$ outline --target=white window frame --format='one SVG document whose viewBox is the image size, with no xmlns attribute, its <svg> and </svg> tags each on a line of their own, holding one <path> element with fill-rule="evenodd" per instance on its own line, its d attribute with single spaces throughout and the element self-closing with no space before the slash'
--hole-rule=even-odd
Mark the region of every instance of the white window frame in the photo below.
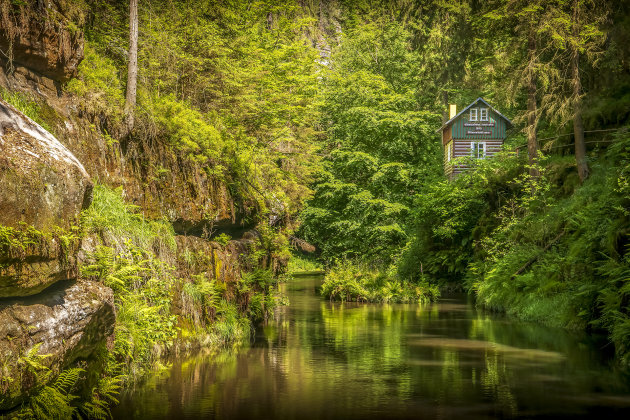
<svg viewBox="0 0 630 420">
<path fill-rule="evenodd" d="M 471 111 L 470 112 L 469 121 L 478 121 L 478 112 L 477 108 L 473 108 L 469 110 Z"/>
<path fill-rule="evenodd" d="M 447 162 L 450 162 L 452 158 L 452 147 L 453 143 L 452 141 L 447 144 Z"/>
<path fill-rule="evenodd" d="M 478 159 L 485 159 L 486 155 L 486 143 L 482 141 L 476 142 L 478 141 L 474 141 L 470 143 L 471 150 L 470 155 L 471 153 L 471 157 Z M 479 153 L 480 149 L 481 151 L 481 156 Z"/>
<path fill-rule="evenodd" d="M 481 121 L 488 121 L 488 109 L 486 108 L 480 108 L 480 112 L 479 119 Z"/>
</svg>

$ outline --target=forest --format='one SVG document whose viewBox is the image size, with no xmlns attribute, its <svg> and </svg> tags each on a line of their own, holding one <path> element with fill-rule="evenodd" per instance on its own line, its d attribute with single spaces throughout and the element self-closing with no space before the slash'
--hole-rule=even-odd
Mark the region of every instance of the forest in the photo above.
<svg viewBox="0 0 630 420">
<path fill-rule="evenodd" d="M 72 280 L 103 302 L 95 332 L 83 331 L 99 343 L 70 348 L 71 338 L 59 336 L 59 350 L 44 343 L 34 326 L 0 328 L 0 418 L 123 418 L 114 410 L 133 386 L 184 355 L 210 349 L 236 354 L 262 330 L 269 341 L 272 320 L 295 305 L 285 292 L 303 271 L 324 273 L 316 292 L 332 307 L 322 314 L 324 326 L 347 329 L 334 332 L 335 352 L 353 354 L 342 340 L 358 340 L 360 320 L 333 308 L 371 312 L 373 305 L 436 305 L 455 293 L 489 316 L 602 339 L 613 369 L 626 372 L 630 365 L 630 3 L 611 0 L 198 0 L 0 0 L 0 47 L 3 65 L 0 95 L 4 104 L 58 139 L 81 166 L 86 199 L 63 181 L 53 181 L 40 163 L 30 165 L 23 182 L 11 150 L 15 129 L 2 129 L 0 175 L 0 285 L 0 321 L 20 319 L 16 307 Z M 500 152 L 486 159 L 455 158 L 469 169 L 456 176 L 445 174 L 446 153 L 440 131 L 454 103 L 458 112 L 481 97 L 513 122 Z M 60 205 L 62 217 L 10 211 L 11 208 Z M 57 63 L 42 70 L 33 50 L 41 47 L 58 54 Z M 517 403 L 502 399 L 495 417 L 518 417 Z M 67 198 L 58 200 L 50 188 L 61 188 L 60 197 L 79 197 L 73 214 Z M 55 262 L 55 275 L 44 271 L 32 261 Z M 478 321 L 487 337 L 509 337 Z M 336 325 L 332 317 L 344 315 L 351 324 Z M 343 412 L 318 414 L 343 419 Z M 276 418 L 296 416 L 272 411 Z M 392 419 L 407 413 L 393 411 Z"/>
</svg>

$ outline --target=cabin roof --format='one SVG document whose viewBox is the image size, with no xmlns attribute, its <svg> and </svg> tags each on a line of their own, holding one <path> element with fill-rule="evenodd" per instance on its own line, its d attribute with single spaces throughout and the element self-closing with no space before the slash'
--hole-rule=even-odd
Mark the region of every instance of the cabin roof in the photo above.
<svg viewBox="0 0 630 420">
<path fill-rule="evenodd" d="M 497 114 L 501 117 L 506 120 L 507 123 L 511 126 L 513 125 L 511 121 L 496 109 L 486 102 L 483 98 L 479 97 L 474 101 L 458 113 L 452 118 L 443 124 L 436 132 L 439 132 L 451 124 L 464 113 L 470 108 L 475 105 L 480 101 L 482 102 Z"/>
</svg>

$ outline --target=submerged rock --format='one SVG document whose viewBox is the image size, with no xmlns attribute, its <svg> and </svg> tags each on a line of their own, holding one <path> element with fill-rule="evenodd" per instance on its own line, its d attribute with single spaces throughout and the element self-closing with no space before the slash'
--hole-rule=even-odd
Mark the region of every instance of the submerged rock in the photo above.
<svg viewBox="0 0 630 420">
<path fill-rule="evenodd" d="M 38 355 L 47 355 L 41 362 L 56 373 L 80 360 L 88 360 L 94 357 L 97 350 L 105 345 L 106 341 L 113 333 L 115 320 L 112 290 L 98 283 L 84 281 L 59 283 L 38 296 L 16 300 L 0 302 L 0 379 L 0 410 L 7 410 L 20 404 L 27 398 L 28 392 L 36 383 L 32 370 L 24 360 L 28 352 L 39 344 Z"/>
<path fill-rule="evenodd" d="M 78 238 L 68 230 L 77 222 L 81 210 L 90 204 L 93 185 L 85 169 L 75 156 L 52 135 L 13 107 L 0 100 L 0 202 L 0 255 L 0 297 L 23 296 L 37 293 L 56 281 L 76 277 L 75 251 L 78 247 Z"/>
</svg>

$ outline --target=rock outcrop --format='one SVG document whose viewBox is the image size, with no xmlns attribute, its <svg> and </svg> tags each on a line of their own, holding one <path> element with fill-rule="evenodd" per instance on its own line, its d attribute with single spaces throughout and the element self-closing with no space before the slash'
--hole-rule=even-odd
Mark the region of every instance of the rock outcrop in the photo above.
<svg viewBox="0 0 630 420">
<path fill-rule="evenodd" d="M 80 360 L 88 360 L 99 346 L 104 346 L 108 337 L 113 333 L 114 319 L 113 295 L 112 290 L 98 283 L 81 281 L 70 284 L 64 282 L 54 286 L 39 296 L 0 303 L 0 379 L 0 410 L 10 409 L 20 404 L 36 382 L 33 372 L 25 364 L 25 357 L 35 346 L 40 345 L 38 355 L 48 355 L 41 360 L 43 364 L 56 373 Z"/>
<path fill-rule="evenodd" d="M 111 186 L 123 186 L 126 200 L 141 207 L 146 217 L 156 219 L 168 218 L 178 234 L 199 236 L 211 232 L 224 232 L 235 238 L 252 228 L 256 203 L 249 198 L 239 197 L 224 179 L 208 174 L 207 169 L 175 150 L 160 138 L 136 138 L 122 139 L 120 143 L 108 141 L 100 132 L 72 113 L 59 129 L 65 133 L 60 137 L 63 142 L 85 166 L 92 176 Z"/>
<path fill-rule="evenodd" d="M 9 66 L 17 64 L 27 68 L 55 81 L 64 82 L 76 75 L 78 66 L 83 58 L 84 34 L 77 25 L 77 21 L 82 20 L 77 16 L 72 16 L 80 11 L 70 0 L 58 0 L 53 2 L 49 0 L 39 0 L 35 2 L 18 2 L 7 0 L 0 0 L 0 47 L 10 59 Z"/>
<path fill-rule="evenodd" d="M 247 261 L 247 256 L 251 251 L 255 237 L 253 233 L 247 232 L 243 239 L 229 241 L 224 245 L 193 236 L 177 236 L 176 239 L 178 252 L 177 259 L 178 276 L 186 278 L 203 273 L 207 274 L 210 279 L 215 279 L 226 284 L 236 284 L 241 277 L 242 271 L 250 271 L 252 263 Z"/>
<path fill-rule="evenodd" d="M 20 221 L 40 229 L 48 229 L 56 225 L 67 225 L 61 227 L 66 227 L 76 219 L 81 209 L 89 206 L 92 183 L 88 174 L 79 160 L 57 139 L 32 120 L 5 102 L 0 100 L 0 170 L 0 224 L 7 226 L 16 226 Z"/>
<path fill-rule="evenodd" d="M 13 107 L 0 100 L 0 198 L 0 228 L 3 234 L 0 238 L 0 297 L 15 296 L 25 296 L 37 293 L 57 281 L 76 277 L 75 252 L 78 248 L 78 238 L 70 232 L 71 227 L 78 222 L 79 213 L 91 203 L 92 182 L 80 161 L 51 134 Z"/>
</svg>

